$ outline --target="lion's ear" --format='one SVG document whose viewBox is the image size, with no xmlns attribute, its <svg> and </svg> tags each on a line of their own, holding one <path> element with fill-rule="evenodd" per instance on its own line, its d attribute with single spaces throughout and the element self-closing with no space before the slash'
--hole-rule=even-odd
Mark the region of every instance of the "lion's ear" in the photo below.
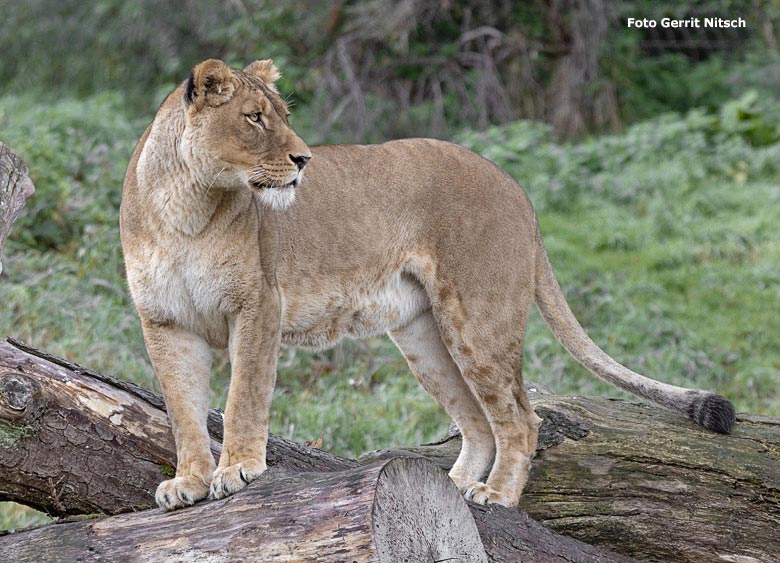
<svg viewBox="0 0 780 563">
<path fill-rule="evenodd" d="M 206 105 L 215 107 L 225 103 L 231 99 L 235 89 L 230 68 L 224 62 L 214 59 L 209 59 L 196 66 L 191 73 L 185 91 L 185 101 L 189 104 L 193 104 L 198 111 Z"/>
<path fill-rule="evenodd" d="M 275 83 L 281 76 L 280 72 L 271 59 L 266 59 L 264 60 L 257 60 L 247 66 L 244 70 L 244 72 L 262 80 L 264 83 L 276 93 L 278 93 Z"/>
</svg>

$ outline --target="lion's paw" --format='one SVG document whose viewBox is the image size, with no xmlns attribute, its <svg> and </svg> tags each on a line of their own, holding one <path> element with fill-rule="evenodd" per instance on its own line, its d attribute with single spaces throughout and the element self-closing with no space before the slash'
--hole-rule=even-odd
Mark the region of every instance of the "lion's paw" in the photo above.
<svg viewBox="0 0 780 563">
<path fill-rule="evenodd" d="M 196 502 L 206 497 L 209 491 L 209 485 L 196 476 L 189 475 L 164 481 L 159 485 L 156 491 L 155 498 L 157 504 L 163 511 L 169 511 L 192 505 Z"/>
<path fill-rule="evenodd" d="M 214 474 L 211 484 L 209 497 L 213 499 L 220 499 L 231 495 L 246 487 L 249 483 L 258 478 L 266 469 L 266 463 L 253 459 L 248 459 L 239 463 L 226 467 L 217 469 Z"/>
<path fill-rule="evenodd" d="M 481 482 L 475 482 L 470 484 L 465 488 L 464 497 L 468 500 L 481 505 L 493 504 L 497 504 L 509 507 L 516 506 L 518 502 L 511 499 L 506 495 L 490 487 L 486 484 Z"/>
</svg>

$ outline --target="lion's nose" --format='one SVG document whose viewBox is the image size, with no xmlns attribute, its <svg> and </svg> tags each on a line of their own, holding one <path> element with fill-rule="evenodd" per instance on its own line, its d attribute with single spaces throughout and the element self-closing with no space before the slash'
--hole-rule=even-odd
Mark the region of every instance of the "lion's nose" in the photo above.
<svg viewBox="0 0 780 563">
<path fill-rule="evenodd" d="M 296 165 L 299 170 L 302 170 L 311 158 L 311 155 L 294 155 L 290 154 L 289 159 Z"/>
</svg>

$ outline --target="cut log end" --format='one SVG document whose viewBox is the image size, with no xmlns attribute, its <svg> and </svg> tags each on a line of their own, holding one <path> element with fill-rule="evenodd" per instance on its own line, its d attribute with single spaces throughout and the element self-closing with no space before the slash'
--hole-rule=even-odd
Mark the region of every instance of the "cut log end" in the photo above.
<svg viewBox="0 0 780 563">
<path fill-rule="evenodd" d="M 387 463 L 379 476 L 373 510 L 374 541 L 379 562 L 413 561 L 459 561 L 465 563 L 487 563 L 487 558 L 476 525 L 465 500 L 443 470 L 426 460 L 418 458 L 396 458 Z"/>
</svg>

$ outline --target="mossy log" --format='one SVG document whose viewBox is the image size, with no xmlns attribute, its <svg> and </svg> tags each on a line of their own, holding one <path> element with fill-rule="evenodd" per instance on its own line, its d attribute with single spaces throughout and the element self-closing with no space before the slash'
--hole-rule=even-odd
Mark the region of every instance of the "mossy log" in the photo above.
<svg viewBox="0 0 780 563">
<path fill-rule="evenodd" d="M 583 543 L 553 533 L 549 528 L 602 548 L 645 561 L 770 561 L 780 559 L 780 420 L 741 414 L 731 436 L 715 435 L 673 413 L 639 403 L 601 398 L 579 398 L 532 394 L 532 402 L 543 420 L 538 451 L 520 508 L 528 514 L 499 507 L 470 506 L 490 561 L 608 561 L 617 559 Z M 159 395 L 95 373 L 13 342 L 0 342 L 0 414 L 7 438 L 0 446 L 0 497 L 37 506 L 59 514 L 132 510 L 148 506 L 165 467 L 173 465 L 174 451 Z M 445 469 L 452 465 L 461 443 L 457 435 L 437 444 L 374 452 L 352 461 L 274 437 L 269 444 L 269 466 L 298 471 L 350 471 L 356 467 L 402 457 L 424 457 Z M 144 490 L 137 500 L 119 500 L 100 488 L 118 472 L 126 490 Z M 107 437 L 103 442 L 114 450 L 84 448 L 92 442 L 61 440 L 55 451 L 41 435 Z M 38 458 L 87 468 L 79 472 L 48 465 L 48 477 L 35 481 Z M 94 409 L 96 401 L 66 399 L 86 393 L 118 397 L 113 407 Z M 216 454 L 221 436 L 221 417 L 215 411 L 209 420 Z M 102 456 L 116 460 L 116 471 L 95 463 Z M 62 386 L 64 397 L 51 392 L 47 378 Z M 54 490 L 45 488 L 49 479 L 62 479 Z M 29 392 L 20 392 L 24 380 L 31 380 Z M 131 424 L 138 411 L 144 426 Z M 117 419 L 116 405 L 122 406 L 122 420 Z M 122 490 L 120 482 L 107 490 Z M 81 431 L 68 431 L 71 422 Z M 130 406 L 136 402 L 146 403 L 146 407 Z M 134 453 L 122 458 L 125 449 Z"/>
<path fill-rule="evenodd" d="M 153 492 L 160 481 L 170 476 L 175 460 L 175 450 L 161 396 L 10 340 L 0 342 L 0 428 L 5 438 L 0 440 L 0 500 L 11 500 L 36 507 L 53 515 L 106 514 L 142 510 L 153 504 Z M 71 525 L 56 524 L 40 529 L 0 537 L 0 553 L 14 553 L 17 560 L 35 556 L 41 545 L 73 556 L 80 548 L 85 562 L 106 545 L 101 538 L 113 528 L 152 539 L 155 526 L 176 537 L 198 529 L 203 534 L 215 533 L 215 538 L 203 538 L 197 553 L 215 553 L 226 544 L 216 537 L 224 526 L 228 535 L 246 527 L 240 541 L 258 542 L 254 520 L 267 520 L 285 504 L 262 503 L 257 499 L 302 485 L 288 500 L 295 507 L 297 495 L 316 497 L 303 483 L 346 483 L 377 463 L 353 461 L 271 435 L 268 450 L 269 472 L 243 492 L 223 501 L 205 502 L 169 516 L 154 509 L 143 511 L 144 516 L 119 516 Z M 515 510 L 471 505 L 472 523 L 456 525 L 460 528 L 477 525 L 489 561 L 612 562 L 624 559 L 552 531 Z M 402 464 L 415 504 L 395 509 L 395 514 L 416 527 L 422 512 L 428 514 L 435 503 L 426 500 L 432 491 L 447 497 L 438 479 L 451 485 L 442 469 L 416 471 Z M 213 410 L 208 417 L 214 455 L 219 453 L 222 434 L 222 414 Z M 324 510 L 298 521 L 313 533 L 321 533 L 315 520 L 337 518 Z M 456 503 L 449 511 L 439 510 L 439 527 L 461 522 Z M 437 532 L 424 532 L 437 560 L 447 560 L 446 551 L 436 547 Z M 161 543 L 155 560 L 175 560 L 175 548 Z M 336 519 L 339 527 L 334 537 L 363 533 Z M 227 506 L 246 511 L 246 521 L 219 512 Z M 277 539 L 296 550 L 302 535 Z M 355 492 L 350 488 L 342 501 L 332 503 L 343 511 Z M 218 522 L 211 528 L 199 527 L 201 516 L 206 515 Z M 237 551 L 225 560 L 241 561 L 246 552 Z M 124 546 L 130 539 L 112 535 L 112 541 Z M 356 550 L 354 558 L 342 553 L 345 561 L 362 561 Z M 74 551 L 63 544 L 68 537 L 79 548 Z M 366 519 L 375 523 L 376 510 Z M 150 539 L 143 545 L 159 546 Z M 397 492 L 396 499 L 410 499 Z M 380 467 L 389 460 L 376 460 Z M 400 476 L 387 483 L 400 483 Z M 482 560 L 459 557 L 460 561 Z M 427 468 L 436 467 L 424 459 Z M 400 541 L 400 532 L 391 536 Z M 84 538 L 97 538 L 93 544 Z M 401 451 L 401 459 L 410 455 Z"/>
<path fill-rule="evenodd" d="M 14 152 L 10 147 L 0 142 L 0 273 L 2 273 L 2 257 L 4 246 L 12 224 L 21 212 L 27 200 L 34 193 L 34 186 L 28 175 L 28 169 L 24 162 Z"/>
</svg>

